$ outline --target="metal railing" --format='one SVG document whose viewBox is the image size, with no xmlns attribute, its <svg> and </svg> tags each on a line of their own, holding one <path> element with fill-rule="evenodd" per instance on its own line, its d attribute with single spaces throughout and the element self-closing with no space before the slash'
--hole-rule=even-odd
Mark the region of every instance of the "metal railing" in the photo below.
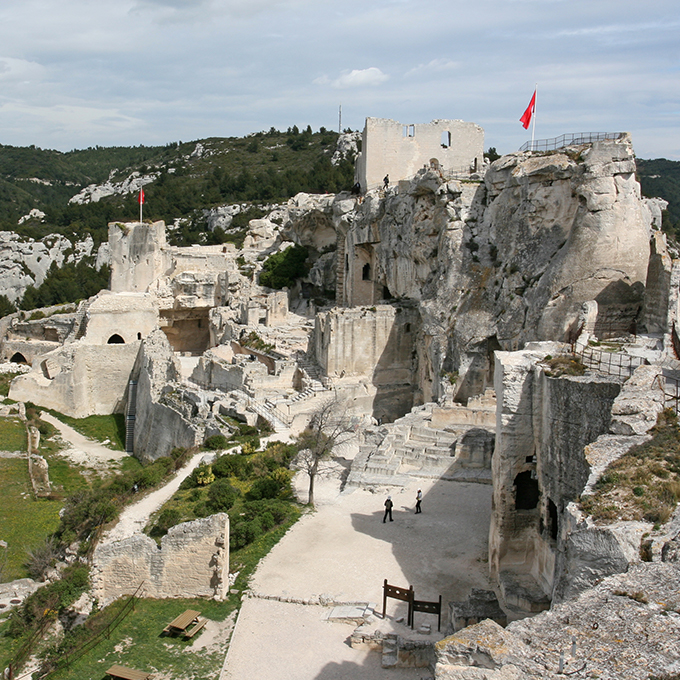
<svg viewBox="0 0 680 680">
<path fill-rule="evenodd" d="M 83 644 L 71 651 L 63 655 L 55 666 L 46 673 L 40 676 L 41 680 L 45 680 L 60 671 L 65 667 L 70 669 L 70 665 L 78 660 L 101 642 L 104 638 L 109 639 L 112 632 L 135 608 L 136 601 L 140 599 L 143 592 L 143 588 L 144 582 L 142 582 L 133 594 L 128 599 L 113 619 L 101 630 Z"/>
<path fill-rule="evenodd" d="M 622 353 L 601 351 L 590 347 L 586 347 L 575 354 L 580 357 L 583 364 L 592 369 L 611 375 L 623 377 L 630 377 L 636 369 L 641 365 L 645 365 L 649 363 L 645 358 Z"/>
<path fill-rule="evenodd" d="M 580 133 L 570 133 L 554 138 L 531 141 L 527 142 L 520 147 L 519 151 L 547 151 L 561 148 L 572 145 L 589 144 L 597 141 L 612 140 L 620 139 L 625 133 L 619 132 L 612 133 L 604 132 L 584 132 Z"/>
<path fill-rule="evenodd" d="M 680 379 L 667 375 L 659 376 L 659 383 L 664 393 L 664 407 L 672 410 L 677 414 L 679 413 L 680 397 Z"/>
</svg>

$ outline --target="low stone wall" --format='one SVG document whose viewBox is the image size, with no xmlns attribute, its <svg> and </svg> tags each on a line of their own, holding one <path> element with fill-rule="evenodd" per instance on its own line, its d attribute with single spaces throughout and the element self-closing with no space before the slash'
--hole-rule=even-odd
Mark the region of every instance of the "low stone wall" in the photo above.
<svg viewBox="0 0 680 680">
<path fill-rule="evenodd" d="M 166 536 L 162 538 L 160 548 L 153 539 L 145 535 L 136 535 L 123 540 L 99 545 L 94 552 L 92 574 L 93 594 L 103 606 L 124 595 L 132 594 L 143 581 L 144 596 L 155 598 L 179 598 L 202 597 L 222 600 L 227 596 L 229 585 L 229 519 L 224 512 L 209 517 L 184 523 L 171 528 Z"/>
</svg>

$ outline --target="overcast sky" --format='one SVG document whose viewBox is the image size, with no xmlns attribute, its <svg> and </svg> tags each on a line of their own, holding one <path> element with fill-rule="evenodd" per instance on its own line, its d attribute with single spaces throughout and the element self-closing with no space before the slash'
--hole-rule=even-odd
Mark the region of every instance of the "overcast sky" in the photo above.
<svg viewBox="0 0 680 680">
<path fill-rule="evenodd" d="M 680 159 L 680 2 L 676 0 L 381 0 L 29 0 L 2 0 L 0 7 L 0 143 L 67 150 L 97 145 L 151 145 L 216 136 L 239 136 L 256 131 L 293 126 L 338 129 L 338 106 L 342 104 L 342 126 L 361 130 L 366 116 L 391 118 L 406 123 L 422 123 L 439 117 L 477 122 L 486 130 L 485 147 L 494 146 L 502 153 L 514 150 L 531 137 L 518 122 L 538 83 L 536 139 L 572 132 L 630 131 L 638 157 Z"/>
</svg>

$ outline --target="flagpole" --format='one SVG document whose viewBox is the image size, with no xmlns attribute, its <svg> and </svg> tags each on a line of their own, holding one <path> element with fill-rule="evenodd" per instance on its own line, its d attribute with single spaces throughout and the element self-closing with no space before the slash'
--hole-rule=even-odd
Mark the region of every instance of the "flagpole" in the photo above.
<svg viewBox="0 0 680 680">
<path fill-rule="evenodd" d="M 534 107 L 532 125 L 532 131 L 531 150 L 534 151 L 535 126 L 536 118 L 536 113 L 537 91 L 537 82 L 535 88 L 535 92 Z"/>
<path fill-rule="evenodd" d="M 143 209 L 143 203 L 141 199 L 139 203 L 140 211 L 140 216 L 139 220 L 141 224 L 143 221 L 142 217 Z"/>
</svg>

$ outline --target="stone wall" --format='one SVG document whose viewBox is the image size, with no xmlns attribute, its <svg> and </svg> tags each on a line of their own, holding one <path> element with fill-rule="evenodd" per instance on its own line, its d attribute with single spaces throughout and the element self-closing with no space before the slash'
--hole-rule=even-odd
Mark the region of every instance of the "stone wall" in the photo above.
<svg viewBox="0 0 680 680">
<path fill-rule="evenodd" d="M 529 608 L 546 606 L 553 592 L 556 556 L 560 548 L 561 517 L 567 505 L 579 496 L 588 480 L 590 466 L 584 454 L 585 446 L 609 429 L 612 405 L 620 390 L 621 379 L 598 375 L 550 377 L 546 375 L 547 367 L 539 363 L 549 354 L 555 354 L 558 348 L 552 343 L 533 344 L 525 352 L 496 352 L 496 390 L 498 405 L 495 449 L 492 460 L 494 499 L 489 538 L 489 563 L 491 576 L 498 581 L 507 603 Z"/>
<path fill-rule="evenodd" d="M 142 223 L 126 223 L 114 222 L 109 224 L 109 242 L 111 257 L 111 292 L 146 292 L 150 284 L 169 269 L 170 263 L 166 248 L 165 224 L 161 220 L 152 224 Z"/>
<path fill-rule="evenodd" d="M 202 597 L 222 600 L 227 596 L 229 585 L 229 518 L 224 512 L 175 526 L 161 539 L 160 548 L 154 540 L 145 535 L 136 535 L 120 541 L 98 545 L 94 552 L 92 573 L 93 593 L 102 607 L 119 597 L 133 593 L 143 583 L 144 596 L 154 598 L 185 598 Z"/>
<path fill-rule="evenodd" d="M 45 408 L 51 408 L 75 418 L 123 412 L 124 398 L 130 376 L 140 345 L 140 341 L 134 341 L 128 344 L 96 345 L 88 344 L 82 339 L 42 355 L 29 373 L 18 377 L 11 383 L 10 394 L 12 399 L 32 402 Z"/>
<path fill-rule="evenodd" d="M 336 378 L 365 377 L 377 390 L 373 400 L 373 413 L 391 420 L 409 411 L 413 404 L 414 396 L 413 381 L 414 373 L 413 350 L 419 324 L 417 311 L 412 308 L 385 305 L 368 308 L 338 309 L 317 314 L 313 339 L 313 349 L 317 361 L 327 375 Z"/>
<path fill-rule="evenodd" d="M 415 175 L 418 170 L 434 161 L 446 171 L 479 170 L 483 164 L 484 131 L 479 125 L 459 120 L 434 120 L 430 123 L 405 125 L 393 120 L 368 117 L 366 121 L 362 139 L 362 151 L 357 160 L 356 177 L 364 191 L 382 185 L 383 177 L 388 174 L 392 184 Z"/>
<path fill-rule="evenodd" d="M 175 446 L 190 447 L 200 442 L 203 432 L 200 426 L 189 421 L 182 413 L 162 401 L 169 396 L 181 375 L 181 371 L 167 338 L 162 330 L 155 330 L 143 341 L 132 376 L 137 379 L 136 406 L 136 417 L 134 433 L 134 455 L 141 460 L 154 460 L 169 453 Z"/>
<path fill-rule="evenodd" d="M 153 299 L 150 295 L 142 293 L 133 294 L 127 293 L 112 294 L 108 291 L 102 291 L 88 306 L 86 316 L 86 327 L 84 341 L 89 344 L 128 344 L 145 338 L 158 324 L 158 308 Z"/>
</svg>

